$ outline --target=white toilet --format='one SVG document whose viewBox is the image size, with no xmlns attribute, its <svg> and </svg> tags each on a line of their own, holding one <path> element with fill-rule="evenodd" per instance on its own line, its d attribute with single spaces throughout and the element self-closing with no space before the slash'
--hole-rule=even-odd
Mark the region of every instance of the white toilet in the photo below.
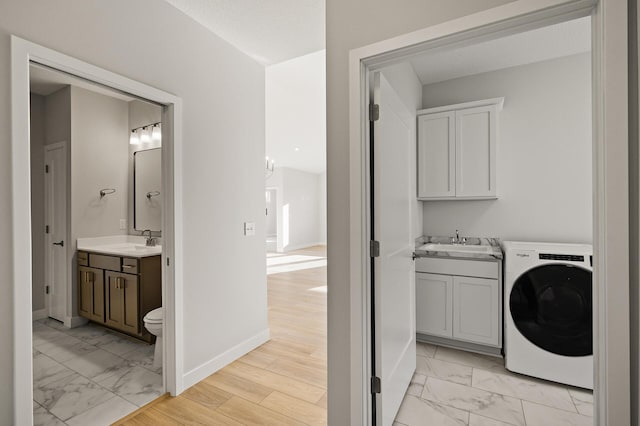
<svg viewBox="0 0 640 426">
<path fill-rule="evenodd" d="M 151 334 L 156 336 L 153 365 L 155 368 L 162 367 L 162 356 L 163 348 L 162 332 L 163 322 L 163 308 L 161 307 L 148 312 L 143 319 L 145 327 Z"/>
</svg>

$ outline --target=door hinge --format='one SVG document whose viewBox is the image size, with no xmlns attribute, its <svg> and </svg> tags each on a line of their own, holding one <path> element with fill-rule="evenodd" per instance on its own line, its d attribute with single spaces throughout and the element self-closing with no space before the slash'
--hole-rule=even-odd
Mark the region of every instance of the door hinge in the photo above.
<svg viewBox="0 0 640 426">
<path fill-rule="evenodd" d="M 45 173 L 49 173 L 49 165 L 45 165 Z"/>
<path fill-rule="evenodd" d="M 371 378 L 371 393 L 374 394 L 380 394 L 381 392 L 381 381 L 379 377 L 375 376 L 374 376 L 372 377 Z"/>
<path fill-rule="evenodd" d="M 45 288 L 45 293 L 48 294 L 49 294 L 49 285 L 46 285 Z"/>
<path fill-rule="evenodd" d="M 45 233 L 48 234 L 49 234 L 49 225 L 46 225 L 45 228 Z"/>
<path fill-rule="evenodd" d="M 170 266 L 170 259 L 168 256 L 166 259 L 166 265 L 169 266 Z"/>
<path fill-rule="evenodd" d="M 369 107 L 369 120 L 373 122 L 379 120 L 379 105 L 377 104 L 370 104 Z"/>
<path fill-rule="evenodd" d="M 371 240 L 370 243 L 370 257 L 375 258 L 380 256 L 380 244 L 379 242 L 375 240 Z"/>
</svg>

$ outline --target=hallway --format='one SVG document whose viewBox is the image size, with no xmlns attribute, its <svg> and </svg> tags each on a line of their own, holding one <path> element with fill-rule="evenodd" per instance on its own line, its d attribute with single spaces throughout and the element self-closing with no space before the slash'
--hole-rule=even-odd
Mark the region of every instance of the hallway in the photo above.
<svg viewBox="0 0 640 426">
<path fill-rule="evenodd" d="M 296 425 L 325 425 L 327 420 L 326 397 L 327 358 L 326 309 L 326 246 L 318 246 L 307 249 L 286 253 L 268 253 L 268 309 L 271 340 L 187 390 L 176 398 L 165 396 L 153 402 L 132 415 L 116 423 L 118 425 L 151 425 L 214 424 L 236 425 L 261 424 Z"/>
</svg>

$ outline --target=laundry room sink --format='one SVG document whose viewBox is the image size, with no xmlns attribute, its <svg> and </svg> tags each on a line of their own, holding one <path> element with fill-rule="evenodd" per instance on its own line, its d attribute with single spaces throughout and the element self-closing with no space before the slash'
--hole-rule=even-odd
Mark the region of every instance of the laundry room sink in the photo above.
<svg viewBox="0 0 640 426">
<path fill-rule="evenodd" d="M 432 251 L 442 252 L 465 253 L 471 253 L 488 254 L 493 253 L 494 249 L 492 246 L 478 245 L 449 244 L 448 244 L 429 243 L 419 247 L 419 250 Z"/>
</svg>

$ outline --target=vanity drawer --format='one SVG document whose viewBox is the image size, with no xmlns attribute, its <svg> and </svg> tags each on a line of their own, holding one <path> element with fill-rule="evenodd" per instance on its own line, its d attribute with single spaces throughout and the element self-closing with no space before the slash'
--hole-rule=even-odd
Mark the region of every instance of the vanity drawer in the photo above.
<svg viewBox="0 0 640 426">
<path fill-rule="evenodd" d="M 80 250 L 77 254 L 77 262 L 79 266 L 88 266 L 88 253 L 86 252 L 80 252 Z"/>
<path fill-rule="evenodd" d="M 96 268 L 109 270 L 116 271 L 120 271 L 121 269 L 120 265 L 121 259 L 120 257 L 104 255 L 89 253 L 89 266 Z"/>
<path fill-rule="evenodd" d="M 500 274 L 498 261 L 484 261 L 440 258 L 428 257 L 421 257 L 416 259 L 416 272 L 426 272 L 426 273 L 474 277 L 498 279 Z"/>
<path fill-rule="evenodd" d="M 133 274 L 137 274 L 138 272 L 138 260 L 135 258 L 122 258 L 122 272 L 127 273 Z"/>
</svg>

